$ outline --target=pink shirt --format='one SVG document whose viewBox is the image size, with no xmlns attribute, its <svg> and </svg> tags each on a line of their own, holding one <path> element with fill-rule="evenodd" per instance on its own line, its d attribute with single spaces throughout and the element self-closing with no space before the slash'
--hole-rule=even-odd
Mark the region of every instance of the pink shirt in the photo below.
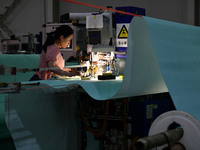
<svg viewBox="0 0 200 150">
<path fill-rule="evenodd" d="M 42 51 L 41 55 L 40 56 L 40 60 L 38 68 L 48 68 L 48 62 L 54 62 L 55 64 L 55 66 L 62 68 L 64 67 L 64 63 L 65 63 L 63 58 L 60 52 L 60 49 L 56 46 L 58 45 L 54 44 L 47 47 L 47 52 Z M 40 71 L 35 73 L 39 76 L 39 78 L 43 80 L 47 80 L 47 79 L 51 78 L 52 74 L 52 72 L 50 71 Z"/>
</svg>

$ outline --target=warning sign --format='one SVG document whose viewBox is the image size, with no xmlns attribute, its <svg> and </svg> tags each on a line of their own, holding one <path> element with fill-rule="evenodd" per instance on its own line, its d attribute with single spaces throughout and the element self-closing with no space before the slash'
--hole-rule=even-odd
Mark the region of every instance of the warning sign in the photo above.
<svg viewBox="0 0 200 150">
<path fill-rule="evenodd" d="M 118 23 L 120 24 L 116 24 L 116 47 L 125 48 L 128 46 L 128 31 L 130 24 L 131 23 Z"/>
<path fill-rule="evenodd" d="M 128 31 L 125 25 L 123 25 L 118 35 L 118 38 L 127 38 L 128 36 Z"/>
</svg>

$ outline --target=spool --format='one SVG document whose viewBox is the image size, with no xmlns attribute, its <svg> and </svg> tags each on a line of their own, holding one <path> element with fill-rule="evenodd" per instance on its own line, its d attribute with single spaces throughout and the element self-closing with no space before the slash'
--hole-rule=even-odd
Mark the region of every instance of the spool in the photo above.
<svg viewBox="0 0 200 150">
<path fill-rule="evenodd" d="M 183 130 L 183 135 L 181 139 L 178 142 L 184 145 L 184 147 L 188 150 L 195 150 L 199 149 L 200 145 L 200 122 L 194 117 L 188 113 L 181 111 L 170 111 L 161 115 L 155 119 L 150 128 L 149 132 L 149 136 L 150 136 L 167 131 L 172 124 L 176 124 L 180 125 Z M 162 150 L 163 146 L 161 146 L 151 150 Z"/>
</svg>

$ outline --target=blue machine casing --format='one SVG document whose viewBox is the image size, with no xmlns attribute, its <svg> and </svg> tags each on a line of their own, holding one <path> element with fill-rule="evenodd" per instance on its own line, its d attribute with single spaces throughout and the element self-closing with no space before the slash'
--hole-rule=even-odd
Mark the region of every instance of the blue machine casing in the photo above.
<svg viewBox="0 0 200 150">
<path fill-rule="evenodd" d="M 143 8 L 136 7 L 130 6 L 126 6 L 128 7 L 116 7 L 116 10 L 127 12 L 140 15 L 145 16 L 145 9 Z M 130 23 L 132 19 L 134 16 L 130 15 L 123 14 L 119 13 L 116 13 L 115 16 L 115 20 L 116 24 L 121 23 Z"/>
<path fill-rule="evenodd" d="M 172 108 L 170 100 L 172 99 L 168 98 L 163 98 L 161 99 L 146 100 L 140 101 L 130 101 L 129 104 L 129 115 L 132 119 L 131 124 L 131 134 L 137 136 L 142 136 L 140 137 L 148 136 L 148 133 L 151 125 L 155 119 L 163 113 L 164 113 L 171 110 Z"/>
</svg>

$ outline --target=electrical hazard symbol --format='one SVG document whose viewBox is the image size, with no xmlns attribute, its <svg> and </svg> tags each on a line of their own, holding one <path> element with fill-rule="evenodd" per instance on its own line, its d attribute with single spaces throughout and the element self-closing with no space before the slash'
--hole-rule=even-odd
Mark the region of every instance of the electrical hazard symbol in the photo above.
<svg viewBox="0 0 200 150">
<path fill-rule="evenodd" d="M 123 25 L 118 35 L 118 38 L 127 38 L 128 36 L 128 31 L 125 25 Z"/>
</svg>

